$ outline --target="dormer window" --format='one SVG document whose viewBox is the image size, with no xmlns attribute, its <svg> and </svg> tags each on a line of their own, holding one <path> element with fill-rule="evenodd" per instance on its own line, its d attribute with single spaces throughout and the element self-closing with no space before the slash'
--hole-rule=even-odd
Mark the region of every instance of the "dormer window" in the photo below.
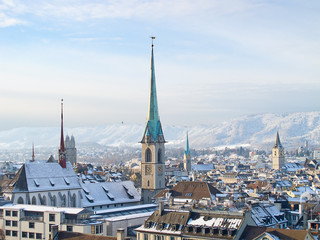
<svg viewBox="0 0 320 240">
<path fill-rule="evenodd" d="M 106 186 L 102 186 L 103 190 L 107 193 L 109 192 L 109 190 Z"/>
<path fill-rule="evenodd" d="M 70 185 L 70 183 L 67 177 L 64 177 L 64 180 L 67 185 Z"/>
<path fill-rule="evenodd" d="M 55 184 L 54 180 L 51 178 L 49 178 L 49 181 L 51 185 L 52 186 L 56 185 Z"/>
<path fill-rule="evenodd" d="M 36 187 L 39 187 L 40 186 L 39 182 L 35 179 L 34 178 L 34 183 Z"/>
</svg>

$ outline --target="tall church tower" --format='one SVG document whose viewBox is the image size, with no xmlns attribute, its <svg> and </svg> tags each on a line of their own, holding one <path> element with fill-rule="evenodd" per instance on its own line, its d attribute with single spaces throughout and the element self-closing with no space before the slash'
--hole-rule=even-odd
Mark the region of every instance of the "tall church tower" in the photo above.
<svg viewBox="0 0 320 240">
<path fill-rule="evenodd" d="M 154 46 L 152 40 L 151 65 L 151 77 L 150 86 L 149 101 L 149 105 L 146 124 L 144 133 L 141 141 L 142 147 L 142 161 L 141 165 L 142 187 L 142 197 L 143 203 L 151 203 L 153 197 L 163 189 L 165 188 L 165 167 L 164 163 L 165 149 L 165 141 L 159 116 L 158 110 L 155 75 L 154 60 L 153 48 Z M 155 39 L 153 36 L 151 40 Z"/>
<path fill-rule="evenodd" d="M 191 170 L 191 156 L 189 146 L 188 133 L 187 131 L 186 145 L 186 149 L 184 155 L 184 170 L 188 172 L 192 171 Z"/>
<path fill-rule="evenodd" d="M 59 156 L 59 164 L 60 164 L 62 168 L 66 168 L 66 155 L 64 139 L 63 128 L 63 99 L 61 99 L 61 134 L 60 139 Z"/>
<path fill-rule="evenodd" d="M 279 134 L 277 131 L 276 140 L 276 141 L 272 149 L 273 167 L 273 169 L 279 170 L 283 167 L 285 162 L 284 155 L 284 149 L 280 141 Z"/>
<path fill-rule="evenodd" d="M 75 146 L 75 141 L 74 136 L 71 136 L 71 138 L 67 135 L 65 139 L 65 145 L 66 157 L 66 161 L 69 161 L 73 166 L 77 164 L 77 150 Z"/>
</svg>

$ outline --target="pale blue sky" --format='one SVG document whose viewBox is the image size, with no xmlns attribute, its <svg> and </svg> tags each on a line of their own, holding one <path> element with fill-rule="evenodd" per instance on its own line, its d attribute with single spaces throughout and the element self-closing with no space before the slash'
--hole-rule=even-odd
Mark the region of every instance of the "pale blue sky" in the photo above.
<svg viewBox="0 0 320 240">
<path fill-rule="evenodd" d="M 146 118 L 150 72 L 150 36 L 155 35 L 155 57 L 159 110 L 162 123 L 184 125 L 209 124 L 231 119 L 242 115 L 271 112 L 319 111 L 320 94 L 320 1 L 225 0 L 117 0 L 69 0 L 50 1 L 0 0 L 0 76 L 1 80 L 0 95 L 0 129 L 25 126 L 55 126 L 59 124 L 60 99 L 65 98 L 65 118 L 67 127 L 87 126 L 121 122 L 144 123 Z"/>
</svg>

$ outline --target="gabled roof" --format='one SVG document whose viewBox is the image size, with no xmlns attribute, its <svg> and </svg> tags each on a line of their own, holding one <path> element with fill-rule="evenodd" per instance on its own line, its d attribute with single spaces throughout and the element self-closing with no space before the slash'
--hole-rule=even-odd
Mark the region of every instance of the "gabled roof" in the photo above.
<svg viewBox="0 0 320 240">
<path fill-rule="evenodd" d="M 166 190 L 168 189 L 163 190 L 155 196 L 155 198 L 166 197 L 166 193 L 170 193 L 173 198 L 187 199 L 194 200 L 199 200 L 204 198 L 208 198 L 212 199 L 212 195 L 216 195 L 218 193 L 220 194 L 221 192 L 210 184 L 211 183 L 203 182 L 180 182 L 171 189 L 173 190 Z"/>
<path fill-rule="evenodd" d="M 80 189 L 80 185 L 70 162 L 67 161 L 66 168 L 62 168 L 59 163 L 37 162 L 30 162 L 32 163 L 27 163 L 22 166 L 14 178 L 9 184 L 9 186 L 3 191 L 8 192 L 35 192 L 48 191 L 70 189 Z"/>
</svg>

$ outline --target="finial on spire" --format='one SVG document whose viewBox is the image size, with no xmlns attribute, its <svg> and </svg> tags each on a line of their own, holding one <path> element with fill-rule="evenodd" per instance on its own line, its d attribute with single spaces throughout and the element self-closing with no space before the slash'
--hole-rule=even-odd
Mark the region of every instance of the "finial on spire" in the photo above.
<svg viewBox="0 0 320 240">
<path fill-rule="evenodd" d="M 152 41 L 152 46 L 151 44 L 152 48 L 154 47 L 153 40 L 157 37 L 152 36 L 153 37 L 150 37 Z"/>
</svg>

